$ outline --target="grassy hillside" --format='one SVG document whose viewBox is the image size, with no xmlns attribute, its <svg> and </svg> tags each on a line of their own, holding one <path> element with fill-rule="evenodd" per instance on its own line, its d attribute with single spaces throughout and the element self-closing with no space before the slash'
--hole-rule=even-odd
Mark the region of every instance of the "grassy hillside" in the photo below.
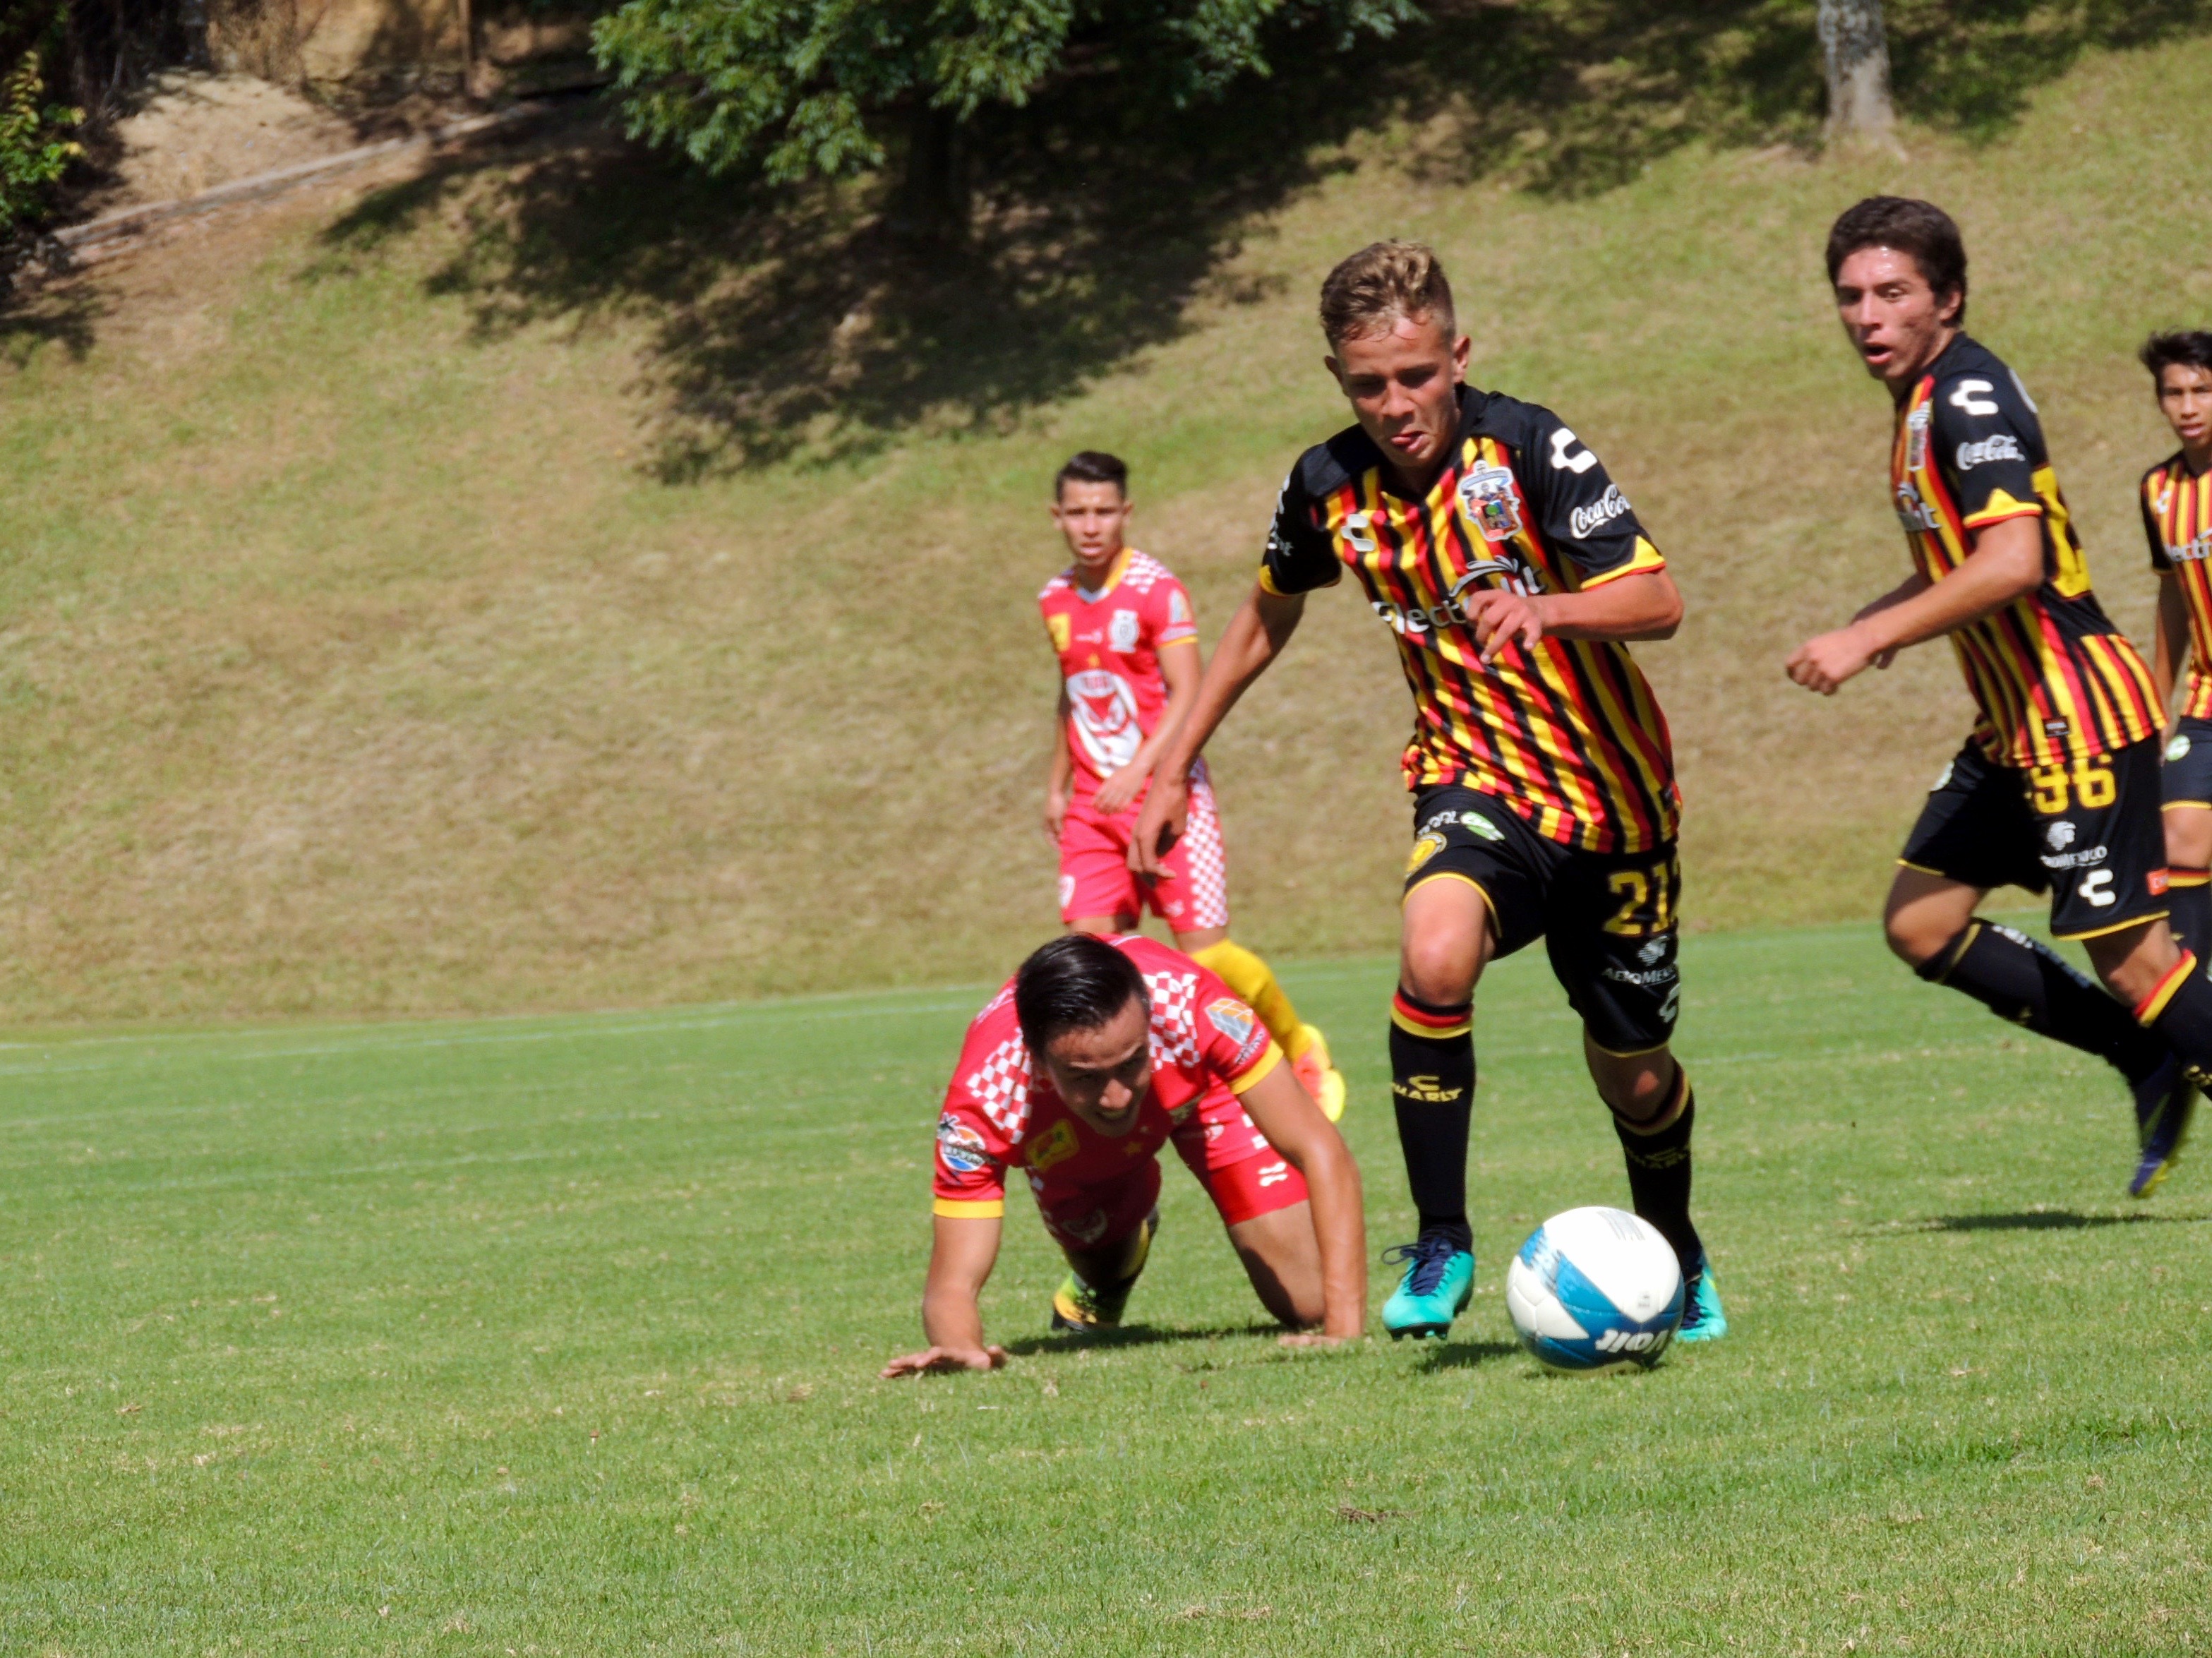
<svg viewBox="0 0 2212 1658">
<path fill-rule="evenodd" d="M 1335 256 L 1382 234 L 1431 239 L 1450 259 L 1483 383 L 1555 405 L 1606 458 L 1672 557 L 1691 608 L 1680 639 L 1642 653 L 1674 720 L 1689 805 L 1685 914 L 1698 927 L 1863 915 L 1916 800 L 1966 725 L 1965 699 L 1940 648 L 1824 704 L 1783 682 L 1785 650 L 1895 579 L 1904 557 L 1881 475 L 1887 405 L 1838 340 L 1817 261 L 1832 212 L 1871 189 L 1932 195 L 1968 228 L 1976 331 L 2014 361 L 2039 400 L 2108 604 L 2141 637 L 2151 597 L 2130 496 L 2136 471 L 2166 448 L 2131 349 L 2147 327 L 2204 321 L 2212 280 L 2191 228 L 2208 209 L 2212 40 L 2085 58 L 1986 141 L 1911 131 L 1909 158 L 1814 165 L 1796 151 L 1660 146 L 1626 183 L 1582 195 L 1466 159 L 1464 109 L 1300 155 L 1268 197 L 1125 237 L 994 221 L 998 263 L 914 271 L 875 246 L 848 193 L 760 206 L 582 138 L 551 139 L 350 202 L 324 196 L 207 229 L 0 322 L 12 367 L 0 371 L 0 1008 L 11 1019 L 574 1006 L 990 976 L 1053 926 L 1051 853 L 1035 823 L 1052 682 L 1030 597 L 1059 561 L 1042 500 L 1051 467 L 1075 446 L 1114 447 L 1135 465 L 1143 543 L 1190 579 L 1211 635 L 1244 588 L 1273 486 L 1295 452 L 1342 422 L 1310 320 L 1313 289 Z M 1386 946 L 1407 824 L 1392 762 L 1409 719 L 1385 635 L 1339 592 L 1218 745 L 1239 933 L 1266 949 L 1312 954 Z"/>
</svg>

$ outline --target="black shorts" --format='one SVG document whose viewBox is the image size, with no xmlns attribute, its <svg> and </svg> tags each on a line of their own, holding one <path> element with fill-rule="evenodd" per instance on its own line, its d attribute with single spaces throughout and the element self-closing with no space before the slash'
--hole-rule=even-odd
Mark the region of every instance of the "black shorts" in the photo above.
<svg viewBox="0 0 2212 1658">
<path fill-rule="evenodd" d="M 2166 864 L 2160 815 L 2157 740 L 2149 738 L 2112 753 L 2055 766 L 2026 770 L 1992 764 L 1971 743 L 1959 752 L 1932 790 L 1899 861 L 1906 866 L 1984 889 L 2009 884 L 2051 894 L 2051 927 L 2055 937 L 2079 939 L 2113 932 L 2168 914 Z"/>
<path fill-rule="evenodd" d="M 1437 878 L 1462 879 L 1484 893 L 1496 934 L 1496 957 L 1508 956 L 1543 936 L 1554 973 L 1594 1042 L 1616 1055 L 1644 1052 L 1668 1044 L 1675 1025 L 1680 993 L 1677 916 L 1680 872 L 1674 843 L 1635 853 L 1597 853 L 1577 850 L 1540 835 L 1501 799 L 1449 784 L 1423 790 L 1415 799 L 1416 839 L 1406 874 L 1406 890 Z"/>
<path fill-rule="evenodd" d="M 2164 805 L 2200 805 L 2212 807 L 2212 720 L 2185 717 L 2179 721 L 2173 738 L 2166 744 L 2160 774 Z"/>
</svg>

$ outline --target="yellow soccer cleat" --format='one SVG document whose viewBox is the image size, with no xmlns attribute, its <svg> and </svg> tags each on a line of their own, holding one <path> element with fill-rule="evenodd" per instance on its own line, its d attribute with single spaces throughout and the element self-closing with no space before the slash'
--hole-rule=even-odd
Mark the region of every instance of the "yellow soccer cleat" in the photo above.
<svg viewBox="0 0 2212 1658">
<path fill-rule="evenodd" d="M 1340 1072 L 1333 1065 L 1325 1036 L 1316 1026 L 1303 1023 L 1299 1028 L 1308 1045 L 1303 1054 L 1292 1062 L 1294 1074 L 1333 1124 L 1341 1118 L 1346 1104 L 1346 1086 Z"/>
</svg>

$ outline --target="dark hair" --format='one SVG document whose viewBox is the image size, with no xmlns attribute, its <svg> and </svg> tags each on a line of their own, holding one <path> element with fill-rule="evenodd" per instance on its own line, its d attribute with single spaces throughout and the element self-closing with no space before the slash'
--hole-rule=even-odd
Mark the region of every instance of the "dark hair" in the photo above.
<svg viewBox="0 0 2212 1658">
<path fill-rule="evenodd" d="M 1014 981 L 1014 1004 L 1024 1039 L 1031 1052 L 1041 1056 L 1053 1040 L 1071 1029 L 1091 1030 L 1109 1023 L 1135 999 L 1148 1008 L 1149 999 L 1142 973 L 1127 954 L 1097 937 L 1073 932 L 1053 940 L 1033 952 L 1018 969 Z"/>
<path fill-rule="evenodd" d="M 1084 451 L 1073 455 L 1061 465 L 1054 478 L 1054 496 L 1056 501 L 1063 492 L 1065 484 L 1070 481 L 1113 484 L 1125 499 L 1127 493 L 1127 465 L 1117 457 L 1103 452 Z"/>
<path fill-rule="evenodd" d="M 2167 366 L 2184 365 L 2212 373 L 2212 332 L 2202 331 L 2181 331 L 2151 334 L 2139 352 L 2139 359 L 2162 388 L 2162 370 Z"/>
<path fill-rule="evenodd" d="M 1967 258 L 1959 227 L 1942 209 L 1923 200 L 1876 195 L 1859 201 L 1834 221 L 1826 247 L 1826 269 L 1832 286 L 1844 261 L 1854 252 L 1874 246 L 1891 248 L 1911 255 L 1938 298 L 1955 292 L 1960 301 L 1955 323 L 1964 326 L 1967 289 Z"/>
</svg>

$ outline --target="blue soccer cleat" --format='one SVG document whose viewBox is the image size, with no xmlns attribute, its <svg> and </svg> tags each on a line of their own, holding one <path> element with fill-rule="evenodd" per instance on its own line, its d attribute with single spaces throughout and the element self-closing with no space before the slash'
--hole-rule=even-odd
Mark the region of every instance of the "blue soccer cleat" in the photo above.
<svg viewBox="0 0 2212 1658">
<path fill-rule="evenodd" d="M 2131 1197 L 2147 1197 L 2166 1177 L 2178 1162 L 2193 1114 L 2197 1090 L 2187 1076 L 2179 1057 L 2170 1054 L 2160 1067 L 2132 1089 L 2140 1145 L 2139 1161 L 2129 1186 Z"/>
<path fill-rule="evenodd" d="M 1401 1282 L 1383 1307 L 1383 1321 L 1393 1339 L 1445 1336 L 1455 1317 L 1468 1306 L 1472 1296 L 1474 1257 L 1470 1251 L 1458 1248 L 1448 1235 L 1426 1233 L 1413 1244 L 1385 1250 L 1382 1259 L 1386 1264 L 1408 1263 Z"/>
<path fill-rule="evenodd" d="M 1698 1342 L 1718 1339 L 1728 1333 L 1729 1326 L 1710 1264 L 1702 1254 L 1686 1287 L 1683 1318 L 1673 1339 L 1678 1342 Z"/>
</svg>

